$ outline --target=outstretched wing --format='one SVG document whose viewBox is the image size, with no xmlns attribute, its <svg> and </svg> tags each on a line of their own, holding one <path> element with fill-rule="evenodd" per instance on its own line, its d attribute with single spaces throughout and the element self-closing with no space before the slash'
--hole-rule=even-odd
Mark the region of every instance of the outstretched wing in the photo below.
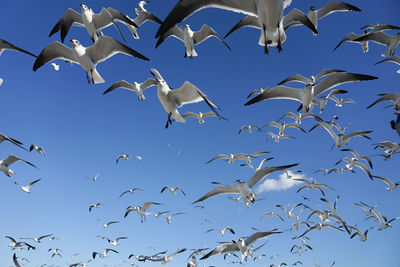
<svg viewBox="0 0 400 267">
<path fill-rule="evenodd" d="M 195 45 L 199 44 L 209 38 L 213 36 L 217 38 L 230 50 L 232 50 L 231 49 L 217 33 L 209 26 L 205 24 L 204 24 L 199 31 L 194 32 L 194 37 L 193 35 L 194 43 Z"/>
<path fill-rule="evenodd" d="M 210 197 L 217 195 L 224 194 L 240 194 L 239 190 L 238 190 L 237 186 L 221 186 L 223 187 L 218 187 L 209 192 L 202 197 L 192 203 L 193 204 L 203 201 Z"/>
<path fill-rule="evenodd" d="M 49 37 L 53 35 L 55 33 L 59 31 L 60 31 L 60 36 L 63 44 L 64 40 L 70 29 L 73 24 L 83 27 L 85 27 L 85 26 L 82 19 L 82 15 L 79 13 L 69 8 L 64 14 L 64 15 L 57 23 L 50 32 Z"/>
<path fill-rule="evenodd" d="M 63 59 L 72 62 L 77 63 L 77 62 L 70 48 L 58 42 L 53 42 L 46 46 L 41 52 L 34 63 L 33 70 L 34 71 L 35 71 L 43 65 L 56 59 Z"/>
</svg>

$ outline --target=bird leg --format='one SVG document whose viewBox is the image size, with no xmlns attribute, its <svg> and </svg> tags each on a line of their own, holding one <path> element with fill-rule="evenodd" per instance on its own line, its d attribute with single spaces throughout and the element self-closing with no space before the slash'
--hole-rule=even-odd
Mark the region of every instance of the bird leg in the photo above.
<svg viewBox="0 0 400 267">
<path fill-rule="evenodd" d="M 282 50 L 282 45 L 280 31 L 280 23 L 278 23 L 277 27 L 278 25 L 278 30 L 279 36 L 277 48 L 278 48 L 278 52 L 281 52 Z"/>
<path fill-rule="evenodd" d="M 266 27 L 264 24 L 263 26 L 264 42 L 264 52 L 265 54 L 269 54 L 269 50 L 266 38 L 265 30 L 266 32 Z"/>
<path fill-rule="evenodd" d="M 171 114 L 170 112 L 168 115 L 168 117 L 167 122 L 165 126 L 165 128 L 168 128 L 169 125 L 172 125 Z"/>
<path fill-rule="evenodd" d="M 86 71 L 86 78 L 89 84 L 90 84 L 90 79 L 88 73 Z"/>
</svg>

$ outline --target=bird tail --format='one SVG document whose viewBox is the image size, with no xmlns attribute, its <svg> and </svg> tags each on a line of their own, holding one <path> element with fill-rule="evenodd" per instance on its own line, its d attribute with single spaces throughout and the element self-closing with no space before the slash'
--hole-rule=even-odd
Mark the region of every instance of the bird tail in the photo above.
<svg viewBox="0 0 400 267">
<path fill-rule="evenodd" d="M 195 57 L 199 55 L 197 53 L 194 49 L 194 48 L 190 50 L 187 50 L 187 53 L 189 57 Z"/>
<path fill-rule="evenodd" d="M 94 84 L 103 83 L 105 82 L 98 72 L 96 71 L 98 70 L 94 69 L 91 72 L 91 76 L 94 83 Z"/>
<path fill-rule="evenodd" d="M 139 35 L 137 34 L 137 30 L 134 26 L 130 25 L 128 25 L 128 28 L 132 34 L 135 39 L 139 39 Z"/>
<path fill-rule="evenodd" d="M 185 119 L 181 116 L 179 112 L 175 111 L 177 112 L 173 112 L 171 115 L 175 121 L 185 123 Z"/>
</svg>

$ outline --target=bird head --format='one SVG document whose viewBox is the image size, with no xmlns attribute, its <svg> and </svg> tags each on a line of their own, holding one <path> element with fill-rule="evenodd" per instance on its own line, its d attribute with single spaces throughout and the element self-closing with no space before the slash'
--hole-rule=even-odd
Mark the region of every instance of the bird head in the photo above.
<svg viewBox="0 0 400 267">
<path fill-rule="evenodd" d="M 90 9 L 89 7 L 81 3 L 79 5 L 81 6 L 82 12 L 87 11 L 91 10 Z"/>
<path fill-rule="evenodd" d="M 310 11 L 315 11 L 316 9 L 315 5 L 311 5 L 313 6 L 310 6 Z"/>
<path fill-rule="evenodd" d="M 68 39 L 71 43 L 73 47 L 76 47 L 81 45 L 79 41 L 75 39 Z"/>
</svg>

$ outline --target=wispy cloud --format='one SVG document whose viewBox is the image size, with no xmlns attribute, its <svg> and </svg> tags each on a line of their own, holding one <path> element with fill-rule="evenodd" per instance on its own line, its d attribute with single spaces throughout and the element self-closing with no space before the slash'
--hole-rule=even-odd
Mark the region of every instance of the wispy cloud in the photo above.
<svg viewBox="0 0 400 267">
<path fill-rule="evenodd" d="M 295 173 L 291 171 L 287 171 L 287 174 L 283 173 L 279 176 L 279 180 L 273 179 L 266 179 L 256 190 L 257 193 L 259 193 L 271 191 L 275 191 L 286 190 L 294 186 L 302 183 L 301 181 L 297 181 L 293 179 L 305 178 L 305 175 L 300 173 Z M 287 176 L 289 175 L 290 177 Z"/>
</svg>

